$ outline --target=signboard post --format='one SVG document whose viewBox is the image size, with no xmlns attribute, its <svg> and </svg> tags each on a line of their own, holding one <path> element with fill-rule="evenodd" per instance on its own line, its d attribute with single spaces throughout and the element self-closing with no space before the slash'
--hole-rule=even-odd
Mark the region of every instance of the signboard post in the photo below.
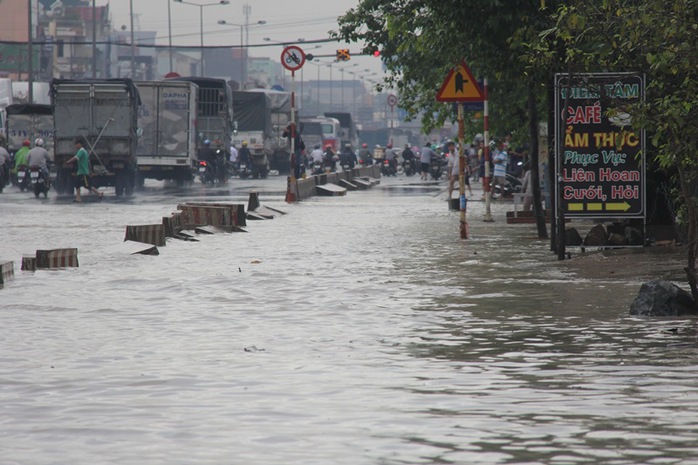
<svg viewBox="0 0 698 465">
<path fill-rule="evenodd" d="M 446 77 L 435 99 L 441 102 L 457 102 L 458 112 L 459 160 L 459 181 L 460 227 L 460 239 L 467 239 L 469 235 L 468 225 L 466 220 L 467 200 L 465 196 L 465 166 L 466 162 L 464 152 L 464 114 L 463 102 L 479 102 L 485 100 L 484 95 L 478 83 L 473 76 L 464 59 L 458 66 L 452 69 Z"/>
<path fill-rule="evenodd" d="M 389 143 L 392 147 L 393 143 L 393 133 L 394 117 L 393 115 L 395 106 L 396 106 L 398 101 L 397 96 L 393 94 L 389 94 L 387 98 L 387 102 L 390 107 L 391 111 L 390 130 L 390 138 Z"/>
<path fill-rule="evenodd" d="M 301 174 L 297 172 L 296 165 L 298 161 L 296 158 L 295 148 L 296 132 L 297 131 L 295 117 L 295 71 L 301 69 L 306 60 L 306 56 L 303 50 L 299 46 L 292 45 L 284 48 L 281 55 L 281 62 L 283 66 L 291 72 L 292 81 L 291 94 L 291 125 L 290 129 L 291 151 L 291 171 L 287 185 L 286 202 L 294 202 L 296 199 L 296 185 L 297 177 Z"/>
<path fill-rule="evenodd" d="M 623 218 L 643 219 L 643 230 L 646 216 L 645 199 L 645 132 L 635 133 L 631 126 L 630 116 L 625 110 L 626 106 L 644 99 L 644 77 L 635 73 L 599 73 L 595 74 L 557 74 L 555 78 L 556 138 L 556 192 L 558 221 L 562 218 L 618 219 Z"/>
</svg>

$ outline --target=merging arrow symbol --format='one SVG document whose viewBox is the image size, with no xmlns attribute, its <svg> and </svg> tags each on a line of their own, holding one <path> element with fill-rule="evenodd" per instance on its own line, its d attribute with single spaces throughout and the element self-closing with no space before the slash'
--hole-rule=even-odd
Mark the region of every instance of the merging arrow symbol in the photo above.
<svg viewBox="0 0 698 465">
<path fill-rule="evenodd" d="M 465 91 L 464 87 L 469 81 L 465 79 L 461 72 L 458 72 L 454 77 L 455 92 L 457 93 L 460 92 L 464 92 Z"/>
</svg>

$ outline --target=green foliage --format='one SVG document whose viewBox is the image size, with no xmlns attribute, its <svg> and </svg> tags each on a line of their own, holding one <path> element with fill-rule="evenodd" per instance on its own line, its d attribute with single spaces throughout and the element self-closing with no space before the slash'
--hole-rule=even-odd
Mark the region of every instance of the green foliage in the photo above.
<svg viewBox="0 0 698 465">
<path fill-rule="evenodd" d="M 539 6 L 525 0 L 362 0 L 358 6 L 339 18 L 338 27 L 332 34 L 348 41 L 364 41 L 366 54 L 378 48 L 389 72 L 384 85 L 397 91 L 401 98 L 401 104 L 410 119 L 420 118 L 426 133 L 452 118 L 451 106 L 436 102 L 435 97 L 449 70 L 464 59 L 477 78 L 487 76 L 490 84 L 490 117 L 492 133 L 512 131 L 519 134 L 526 134 L 527 79 L 541 79 L 541 74 L 535 75 L 520 58 L 526 52 L 524 41 L 532 36 L 539 22 L 546 17 Z M 540 87 L 541 105 L 545 96 L 544 88 Z"/>
</svg>

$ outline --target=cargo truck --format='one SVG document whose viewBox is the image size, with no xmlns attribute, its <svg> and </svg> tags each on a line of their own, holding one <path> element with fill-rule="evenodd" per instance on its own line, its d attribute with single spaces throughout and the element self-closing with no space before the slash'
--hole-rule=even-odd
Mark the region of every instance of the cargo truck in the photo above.
<svg viewBox="0 0 698 465">
<path fill-rule="evenodd" d="M 57 172 L 55 187 L 59 194 L 73 193 L 76 164 L 67 165 L 66 161 L 76 154 L 75 141 L 81 140 L 90 157 L 92 180 L 95 187 L 114 186 L 117 196 L 133 194 L 137 167 L 137 119 L 140 100 L 137 88 L 130 79 L 80 80 L 54 79 L 51 83 L 51 98 L 54 116 L 55 160 Z"/>
<path fill-rule="evenodd" d="M 233 93 L 233 107 L 234 119 L 237 125 L 237 132 L 235 136 L 235 146 L 239 148 L 243 141 L 247 141 L 252 157 L 264 157 L 268 159 L 269 169 L 277 171 L 281 174 L 288 174 L 290 170 L 290 146 L 287 138 L 283 137 L 283 133 L 286 127 L 291 120 L 291 93 L 265 89 L 256 89 L 248 91 L 237 91 Z"/>
<path fill-rule="evenodd" d="M 204 141 L 209 140 L 212 148 L 220 154 L 220 163 L 229 159 L 232 140 L 233 126 L 233 115 L 232 92 L 228 83 L 222 79 L 199 77 L 179 77 L 177 78 L 166 79 L 166 82 L 174 82 L 181 81 L 192 82 L 198 86 L 198 97 L 196 117 L 196 147 L 197 153 L 203 146 Z"/>
<path fill-rule="evenodd" d="M 49 153 L 51 160 L 54 160 L 54 125 L 53 110 L 50 105 L 38 104 L 13 104 L 6 107 L 6 124 L 7 148 L 10 153 L 15 153 L 18 149 L 22 147 L 23 141 L 29 140 L 32 147 L 37 138 L 43 139 L 45 144 L 44 147 Z"/>
<path fill-rule="evenodd" d="M 138 126 L 140 135 L 137 150 L 137 162 L 138 166 L 137 185 L 142 186 L 145 179 L 170 180 L 181 186 L 193 180 L 192 167 L 196 158 L 196 143 L 197 135 L 196 124 L 198 101 L 198 86 L 192 82 L 167 80 L 163 81 L 137 81 L 136 84 L 142 101 L 138 111 Z"/>
</svg>

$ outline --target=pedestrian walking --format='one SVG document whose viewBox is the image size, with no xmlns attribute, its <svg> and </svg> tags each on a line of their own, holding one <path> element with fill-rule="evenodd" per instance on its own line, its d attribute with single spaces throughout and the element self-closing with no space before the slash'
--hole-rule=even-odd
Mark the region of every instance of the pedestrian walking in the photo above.
<svg viewBox="0 0 698 465">
<path fill-rule="evenodd" d="M 74 202 L 81 202 L 81 188 L 85 188 L 89 191 L 97 195 L 98 195 L 100 202 L 103 197 L 103 193 L 99 192 L 96 187 L 94 187 L 91 181 L 89 160 L 89 156 L 86 150 L 84 149 L 82 141 L 80 139 L 76 139 L 75 143 L 76 153 L 73 157 L 66 161 L 66 165 L 77 161 L 77 178 L 75 186 L 76 190 L 76 197 Z"/>
</svg>

